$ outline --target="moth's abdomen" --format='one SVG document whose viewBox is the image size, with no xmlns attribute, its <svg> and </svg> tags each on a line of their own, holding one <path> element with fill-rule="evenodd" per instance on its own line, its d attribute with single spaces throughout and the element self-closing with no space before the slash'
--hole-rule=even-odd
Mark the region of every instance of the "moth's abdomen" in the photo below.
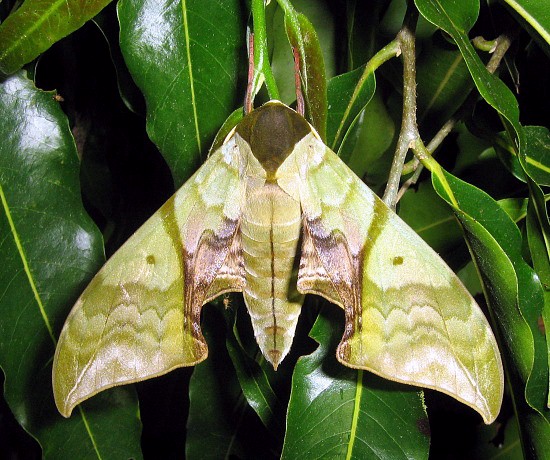
<svg viewBox="0 0 550 460">
<path fill-rule="evenodd" d="M 275 183 L 267 183 L 261 187 L 250 189 L 241 222 L 243 256 L 245 268 L 246 285 L 243 293 L 258 343 L 263 354 L 276 368 L 290 349 L 303 299 L 296 289 L 298 257 L 297 253 L 301 227 L 301 205 L 287 194 Z"/>
</svg>

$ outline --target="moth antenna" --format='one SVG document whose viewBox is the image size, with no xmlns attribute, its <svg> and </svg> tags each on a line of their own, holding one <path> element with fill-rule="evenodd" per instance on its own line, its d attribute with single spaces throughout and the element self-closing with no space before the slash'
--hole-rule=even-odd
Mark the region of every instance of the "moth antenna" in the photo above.
<svg viewBox="0 0 550 460">
<path fill-rule="evenodd" d="M 248 80 L 244 103 L 244 109 L 245 115 L 249 113 L 253 110 L 253 94 L 252 96 L 253 88 L 254 66 L 254 33 L 250 32 L 248 39 L 249 43 L 248 44 L 249 64 L 248 73 Z"/>
<path fill-rule="evenodd" d="M 301 84 L 300 71 L 300 58 L 298 49 L 294 46 L 293 49 L 295 77 L 295 83 L 297 106 L 297 112 L 302 116 L 304 116 L 305 110 L 304 105 L 304 101 Z"/>
</svg>

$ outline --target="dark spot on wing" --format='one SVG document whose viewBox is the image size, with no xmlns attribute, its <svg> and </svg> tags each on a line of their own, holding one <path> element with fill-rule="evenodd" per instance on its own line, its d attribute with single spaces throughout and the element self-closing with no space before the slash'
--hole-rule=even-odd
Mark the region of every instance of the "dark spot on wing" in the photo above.
<svg viewBox="0 0 550 460">
<path fill-rule="evenodd" d="M 402 256 L 394 256 L 392 260 L 393 265 L 402 265 L 404 260 Z"/>
</svg>

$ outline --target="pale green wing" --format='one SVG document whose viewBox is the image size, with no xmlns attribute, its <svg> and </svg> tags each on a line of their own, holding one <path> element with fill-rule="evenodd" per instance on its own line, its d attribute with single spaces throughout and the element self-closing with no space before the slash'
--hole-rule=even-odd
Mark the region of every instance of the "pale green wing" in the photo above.
<svg viewBox="0 0 550 460">
<path fill-rule="evenodd" d="M 478 411 L 488 424 L 495 419 L 499 411 L 503 394 L 503 373 L 501 359 L 494 336 L 482 311 L 456 276 L 438 255 L 370 190 L 337 156 L 312 134 L 307 136 L 296 147 L 303 157 L 296 160 L 302 167 L 300 173 L 300 191 L 304 222 L 303 249 L 298 282 L 298 290 L 322 295 L 345 309 L 345 333 L 337 351 L 337 358 L 345 365 L 370 371 L 392 380 L 439 390 L 463 402 Z"/>
<path fill-rule="evenodd" d="M 239 224 L 242 192 L 239 174 L 239 151 L 230 141 L 212 155 L 190 180 L 181 188 L 117 251 L 97 274 L 75 304 L 62 330 L 54 358 L 53 373 L 53 386 L 56 403 L 62 415 L 68 416 L 77 404 L 100 391 L 116 385 L 133 382 L 166 373 L 177 367 L 194 365 L 207 357 L 207 347 L 200 328 L 200 311 L 203 303 L 222 292 L 241 290 L 244 282 L 238 228 Z"/>
</svg>

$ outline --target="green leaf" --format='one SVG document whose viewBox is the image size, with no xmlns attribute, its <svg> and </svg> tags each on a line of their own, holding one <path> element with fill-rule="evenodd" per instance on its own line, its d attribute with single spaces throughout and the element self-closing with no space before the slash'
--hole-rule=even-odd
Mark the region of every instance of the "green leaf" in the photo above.
<svg viewBox="0 0 550 460">
<path fill-rule="evenodd" d="M 527 214 L 527 210 L 528 200 L 520 198 L 510 198 L 504 199 L 498 201 L 499 206 L 509 215 L 512 220 L 516 223 L 525 218 Z"/>
<path fill-rule="evenodd" d="M 525 135 L 525 144 L 523 161 L 520 162 L 514 147 L 509 141 L 504 133 L 497 135 L 495 139 L 495 149 L 501 160 L 515 177 L 524 182 L 526 181 L 525 172 L 538 184 L 543 185 L 550 185 L 550 132 L 547 127 L 537 126 L 526 126 L 523 128 Z"/>
<path fill-rule="evenodd" d="M 530 253 L 534 268 L 543 286 L 544 304 L 541 314 L 542 325 L 550 325 L 550 266 L 549 243 L 550 230 L 548 222 L 548 217 L 546 209 L 545 202 L 539 198 L 533 196 L 529 202 L 527 214 L 527 236 Z M 550 327 L 544 327 L 546 340 L 548 364 L 550 368 Z M 547 396 L 547 407 L 550 407 L 550 394 L 546 390 Z"/>
<path fill-rule="evenodd" d="M 280 100 L 281 98 L 270 62 L 267 36 L 266 13 L 266 5 L 264 0 L 251 0 L 251 11 L 254 30 L 253 42 L 254 46 L 254 70 L 252 73 L 252 81 L 247 82 L 250 86 L 247 90 L 247 96 L 253 101 L 264 82 L 270 100 Z M 247 48 L 250 54 L 250 47 Z"/>
<path fill-rule="evenodd" d="M 321 139 L 325 139 L 326 135 L 327 117 L 327 86 L 323 56 L 316 32 L 311 23 L 303 14 L 297 13 L 293 10 L 287 9 L 285 12 L 285 24 L 289 40 L 292 46 L 299 52 L 300 58 L 300 70 L 308 118 L 319 134 Z"/>
<path fill-rule="evenodd" d="M 505 422 L 504 427 L 499 423 L 483 426 L 479 429 L 477 444 L 475 451 L 469 453 L 468 458 L 474 460 L 520 460 L 524 458 L 522 452 L 516 417 L 512 417 Z"/>
<path fill-rule="evenodd" d="M 189 399 L 190 403 L 186 443 L 186 456 L 189 460 L 198 459 L 245 458 L 276 458 L 276 454 L 270 455 L 274 449 L 270 446 L 271 436 L 259 419 L 257 414 L 247 402 L 233 364 L 226 347 L 226 341 L 235 340 L 232 332 L 233 304 L 221 313 L 222 306 L 213 303 L 205 307 L 202 328 L 209 347 L 209 358 L 196 366 L 190 381 Z"/>
<path fill-rule="evenodd" d="M 9 16 L 0 26 L 0 73 L 11 74 L 49 48 L 56 42 L 82 26 L 87 21 L 100 12 L 112 0 L 100 0 L 89 2 L 84 2 L 76 0 L 51 1 L 41 0 L 26 0 L 21 7 Z"/>
<path fill-rule="evenodd" d="M 52 92 L 41 92 L 20 72 L 2 82 L 0 89 L 0 195 L 2 206 L 0 221 L 2 267 L 0 273 L 0 331 L 0 364 L 5 374 L 5 397 L 18 422 L 41 443 L 45 458 L 60 459 L 89 458 L 140 458 L 140 425 L 136 400 L 132 387 L 120 388 L 102 395 L 80 409 L 69 419 L 62 418 L 55 408 L 51 384 L 51 363 L 59 330 L 78 294 L 104 260 L 101 234 L 83 209 L 78 178 L 79 164 L 75 144 L 66 118 Z"/>
<path fill-rule="evenodd" d="M 441 120 L 448 120 L 463 103 L 473 86 L 468 70 L 460 52 L 437 36 L 423 42 L 422 49 L 417 62 L 418 106 L 418 117 L 421 130 L 429 129 L 431 126 L 441 124 Z"/>
<path fill-rule="evenodd" d="M 240 431 L 244 429 L 243 418 L 245 412 L 250 410 L 246 403 L 234 371 L 224 346 L 225 330 L 223 315 L 219 314 L 219 308 L 213 305 L 207 305 L 204 311 L 203 332 L 209 346 L 209 358 L 196 366 L 190 381 L 189 395 L 190 405 L 187 427 L 186 452 L 186 459 L 214 459 L 227 458 L 231 455 L 242 457 L 245 444 L 239 436 Z"/>
<path fill-rule="evenodd" d="M 281 438 L 284 433 L 284 426 L 280 423 L 284 418 L 284 408 L 278 399 L 277 395 L 271 385 L 268 373 L 270 364 L 265 359 L 261 358 L 263 362 L 266 366 L 261 366 L 258 362 L 247 355 L 240 341 L 239 334 L 236 322 L 236 313 L 233 311 L 226 311 L 226 317 L 228 324 L 233 324 L 231 333 L 227 333 L 227 348 L 233 364 L 240 386 L 248 404 L 257 414 L 266 428 L 268 428 L 273 435 Z M 245 326 L 250 327 L 249 320 Z M 273 371 L 271 367 L 271 375 Z"/>
<path fill-rule="evenodd" d="M 300 358 L 295 368 L 287 418 L 287 431 L 283 450 L 282 459 L 308 458 L 387 459 L 413 458 L 420 459 L 428 457 L 429 443 L 429 427 L 421 392 L 410 387 L 387 381 L 367 372 L 351 370 L 338 363 L 335 356 L 335 348 L 343 332 L 336 324 L 343 324 L 342 312 L 333 306 L 322 310 L 310 334 L 320 345 L 313 354 Z"/>
<path fill-rule="evenodd" d="M 329 82 L 328 87 L 328 96 L 330 111 L 329 113 L 327 135 L 327 145 L 335 152 L 340 154 L 339 150 L 342 145 L 347 134 L 375 93 L 376 85 L 375 77 L 370 68 L 364 66 L 350 72 L 333 77 Z M 343 157 L 343 162 L 349 160 L 349 154 L 347 158 Z"/>
<path fill-rule="evenodd" d="M 112 3 L 93 19 L 93 23 L 97 25 L 109 47 L 110 58 L 116 72 L 117 84 L 120 97 L 128 109 L 133 112 L 141 115 L 145 113 L 145 102 L 142 94 L 137 87 L 130 74 L 124 60 L 119 44 L 119 34 L 120 30 L 116 10 L 116 5 Z"/>
<path fill-rule="evenodd" d="M 528 176 L 527 181 L 529 188 L 530 196 L 527 208 L 527 216 L 526 220 L 527 238 L 530 254 L 534 269 L 543 287 L 544 302 L 541 315 L 538 319 L 540 324 L 545 325 L 550 325 L 550 225 L 545 198 L 539 186 Z M 548 368 L 550 366 L 550 327 L 542 327 L 545 333 Z M 547 396 L 547 407 L 550 407 L 550 393 L 547 391 L 550 386 L 550 373 L 547 373 L 547 387 L 539 389 L 546 392 Z"/>
<path fill-rule="evenodd" d="M 381 92 L 377 90 L 350 131 L 357 127 L 360 131 L 355 139 L 348 134 L 339 150 L 341 157 L 348 157 L 348 149 L 352 147 L 347 164 L 359 177 L 363 177 L 368 173 L 369 185 L 372 185 L 373 178 L 376 174 L 373 169 L 384 170 L 379 182 L 384 184 L 387 180 L 387 170 L 383 161 L 379 161 L 392 145 L 396 134 L 396 123 L 391 117 L 385 105 Z"/>
<path fill-rule="evenodd" d="M 544 458 L 550 454 L 550 447 L 546 441 L 550 436 L 549 412 L 546 408 L 546 401 L 548 378 L 548 367 L 547 352 L 543 335 L 537 326 L 544 302 L 542 288 L 532 269 L 526 264 L 521 255 L 522 242 L 519 230 L 497 203 L 485 193 L 447 173 L 432 173 L 434 188 L 453 208 L 464 230 L 467 241 L 481 277 L 488 303 L 498 327 L 497 336 L 508 369 L 523 442 L 525 456 L 536 455 L 528 458 Z"/>
<path fill-rule="evenodd" d="M 241 95 L 237 90 L 237 74 L 243 63 L 242 49 L 245 44 L 244 31 L 244 16 L 239 0 L 222 1 L 218 0 L 184 0 L 180 2 L 149 0 L 122 0 L 118 6 L 121 34 L 120 39 L 122 51 L 131 74 L 145 96 L 147 107 L 147 129 L 150 137 L 162 153 L 172 172 L 176 186 L 181 185 L 206 157 L 206 153 L 218 129 L 233 110 Z"/>
<path fill-rule="evenodd" d="M 518 104 L 514 96 L 507 86 L 497 77 L 487 70 L 469 40 L 467 33 L 473 25 L 479 13 L 479 0 L 467 0 L 460 2 L 454 2 L 450 0 L 415 0 L 416 5 L 422 15 L 429 21 L 449 34 L 457 44 L 480 95 L 503 117 L 507 130 L 511 126 L 516 150 L 523 153 L 524 145 L 524 137 L 522 128 L 519 122 L 519 113 Z"/>
<path fill-rule="evenodd" d="M 328 93 L 330 112 L 330 117 L 328 121 L 327 144 L 334 152 L 339 153 L 343 160 L 347 162 L 354 144 L 346 145 L 345 154 L 341 149 L 351 131 L 350 130 L 356 122 L 364 109 L 373 97 L 376 89 L 376 83 L 373 71 L 389 59 L 399 54 L 399 44 L 395 39 L 383 48 L 363 67 L 330 79 Z"/>
<path fill-rule="evenodd" d="M 525 145 L 523 161 L 524 166 L 527 173 L 538 185 L 550 185 L 550 131 L 548 128 L 539 126 L 524 126 L 525 140 Z"/>
<path fill-rule="evenodd" d="M 479 14 L 479 0 L 464 0 L 460 2 L 456 2 L 449 0 L 415 0 L 416 5 L 423 17 L 455 38 L 453 34 L 465 33 L 470 30 L 475 23 Z"/>
<path fill-rule="evenodd" d="M 550 4 L 544 0 L 503 0 L 516 15 L 520 19 L 522 23 L 527 25 L 526 29 L 530 32 L 533 37 L 542 43 L 544 40 L 546 52 L 550 54 Z"/>
<path fill-rule="evenodd" d="M 215 138 L 209 150 L 209 155 L 217 150 L 223 143 L 226 137 L 229 133 L 241 120 L 243 118 L 244 112 L 242 106 L 232 112 L 227 118 L 216 134 Z"/>
</svg>

